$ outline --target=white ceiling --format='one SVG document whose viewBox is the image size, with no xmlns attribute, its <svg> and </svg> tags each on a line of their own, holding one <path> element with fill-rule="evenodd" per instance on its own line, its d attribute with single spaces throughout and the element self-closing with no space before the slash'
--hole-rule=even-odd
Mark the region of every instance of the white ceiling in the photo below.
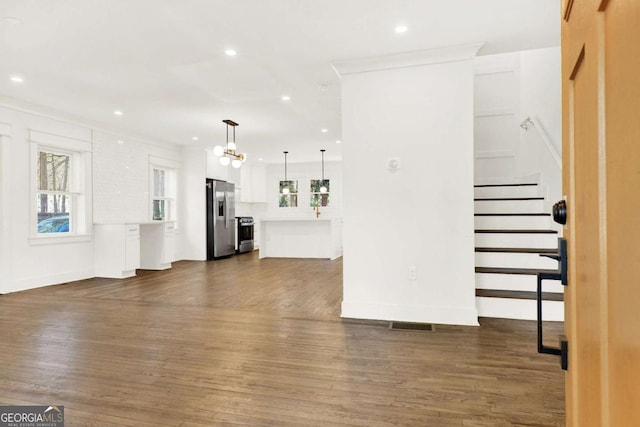
<svg viewBox="0 0 640 427">
<path fill-rule="evenodd" d="M 327 148 L 326 160 L 341 159 L 340 130 L 340 81 L 330 65 L 334 61 L 472 42 L 485 42 L 481 55 L 555 46 L 560 42 L 560 0 L 121 0 L 0 0 L 0 100 L 41 106 L 95 125 L 153 139 L 181 144 L 224 143 L 224 118 L 238 121 L 237 140 L 240 151 L 247 151 L 252 162 L 261 156 L 265 162 L 282 161 L 282 151 L 288 148 L 290 162 L 319 160 L 319 148 Z M 410 30 L 400 35 L 393 30 L 399 24 L 406 24 Z M 16 74 L 24 77 L 24 83 L 13 83 L 8 77 Z M 239 53 L 231 58 L 223 53 L 230 47 Z M 121 109 L 125 115 L 117 118 L 112 111 Z M 292 97 L 287 103 L 280 99 L 284 93 Z"/>
</svg>

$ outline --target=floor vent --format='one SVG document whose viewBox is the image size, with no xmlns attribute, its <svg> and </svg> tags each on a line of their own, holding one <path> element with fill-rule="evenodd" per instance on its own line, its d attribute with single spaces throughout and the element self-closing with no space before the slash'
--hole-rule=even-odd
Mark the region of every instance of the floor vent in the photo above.
<svg viewBox="0 0 640 427">
<path fill-rule="evenodd" d="M 435 331 L 435 326 L 432 324 L 419 323 L 401 322 L 389 322 L 389 330 L 410 330 L 431 331 Z"/>
</svg>

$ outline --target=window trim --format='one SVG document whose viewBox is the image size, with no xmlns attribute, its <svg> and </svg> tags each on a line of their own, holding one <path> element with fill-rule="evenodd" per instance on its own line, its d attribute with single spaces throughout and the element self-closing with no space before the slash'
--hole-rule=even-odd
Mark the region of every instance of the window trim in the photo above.
<svg viewBox="0 0 640 427">
<path fill-rule="evenodd" d="M 159 223 L 164 222 L 175 222 L 177 227 L 179 211 L 178 209 L 179 197 L 179 189 L 178 180 L 180 164 L 176 161 L 154 156 L 149 156 L 149 212 L 148 217 L 150 221 Z M 154 169 L 165 171 L 165 196 L 160 197 L 156 197 L 154 193 Z M 168 204 L 165 209 L 169 216 L 163 220 L 157 220 L 153 219 L 153 204 L 155 200 L 165 200 Z M 172 211 L 174 215 L 171 217 Z"/>
<path fill-rule="evenodd" d="M 312 181 L 323 181 L 320 177 L 320 179 L 310 179 L 309 182 L 309 206 L 315 209 L 317 207 L 312 205 L 313 196 L 316 195 L 320 195 L 325 194 L 329 196 L 331 192 L 330 190 L 331 186 L 330 181 L 331 183 L 331 179 L 325 177 L 324 181 L 327 181 L 329 183 L 328 188 L 329 191 L 325 192 L 327 193 L 315 192 L 311 191 L 312 185 Z M 327 205 L 325 206 L 320 205 L 319 207 L 324 208 L 329 208 L 331 199 L 330 196 L 328 199 Z"/>
<path fill-rule="evenodd" d="M 278 208 L 296 208 L 300 207 L 300 193 L 299 180 L 297 179 L 289 179 L 285 180 L 278 180 L 278 200 L 277 202 Z M 280 191 L 280 184 L 285 181 L 288 182 L 295 182 L 296 184 L 297 191 L 294 193 L 290 191 L 288 194 L 285 194 Z M 280 206 L 280 197 L 284 196 L 288 196 L 290 197 L 292 195 L 296 195 L 296 206 Z"/>
<path fill-rule="evenodd" d="M 30 214 L 29 241 L 31 245 L 66 243 L 89 241 L 92 239 L 92 208 L 91 185 L 91 168 L 92 146 L 91 142 L 33 130 L 29 130 L 30 154 Z M 66 233 L 37 233 L 37 197 L 39 193 L 56 194 L 70 194 L 72 199 L 72 210 L 70 214 L 70 224 L 73 229 Z M 70 155 L 71 167 L 71 177 L 69 191 L 65 192 L 51 191 L 40 191 L 37 174 L 39 153 L 42 151 Z"/>
</svg>

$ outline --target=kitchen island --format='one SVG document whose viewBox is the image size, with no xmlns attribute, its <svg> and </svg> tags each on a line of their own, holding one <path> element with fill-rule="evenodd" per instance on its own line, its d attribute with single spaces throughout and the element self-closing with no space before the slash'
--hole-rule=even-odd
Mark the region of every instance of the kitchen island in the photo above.
<svg viewBox="0 0 640 427">
<path fill-rule="evenodd" d="M 296 258 L 314 258 L 335 259 L 342 256 L 342 219 L 332 218 L 271 218 L 260 220 L 260 240 L 259 257 Z"/>
</svg>

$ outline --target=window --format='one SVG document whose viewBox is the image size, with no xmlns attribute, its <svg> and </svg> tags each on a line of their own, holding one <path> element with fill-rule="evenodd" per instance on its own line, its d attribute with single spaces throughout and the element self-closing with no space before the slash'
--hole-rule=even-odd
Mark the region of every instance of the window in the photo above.
<svg viewBox="0 0 640 427">
<path fill-rule="evenodd" d="M 71 191 L 74 187 L 73 176 L 74 170 L 73 153 L 43 148 L 38 150 L 37 171 L 37 190 L 36 194 L 37 234 L 48 233 L 70 233 L 75 231 L 75 206 L 79 194 Z"/>
<path fill-rule="evenodd" d="M 31 168 L 30 166 L 31 184 L 30 245 L 54 244 L 64 241 L 87 241 L 91 239 L 92 200 L 91 195 L 91 170 L 92 146 L 89 133 L 84 133 L 85 139 L 78 139 L 29 129 Z"/>
<path fill-rule="evenodd" d="M 152 166 L 152 202 L 151 204 L 152 220 L 158 221 L 176 220 L 176 175 L 175 170 L 164 168 L 157 166 Z"/>
<path fill-rule="evenodd" d="M 325 207 L 329 205 L 330 182 L 329 178 L 324 180 L 311 180 L 310 189 L 310 206 L 315 208 L 319 206 L 321 207 Z M 326 187 L 326 192 L 322 193 L 321 188 L 322 186 Z"/>
<path fill-rule="evenodd" d="M 279 207 L 298 207 L 298 180 L 288 180 L 286 181 L 280 181 L 279 186 Z M 283 191 L 284 189 L 288 189 L 288 193 Z"/>
</svg>

